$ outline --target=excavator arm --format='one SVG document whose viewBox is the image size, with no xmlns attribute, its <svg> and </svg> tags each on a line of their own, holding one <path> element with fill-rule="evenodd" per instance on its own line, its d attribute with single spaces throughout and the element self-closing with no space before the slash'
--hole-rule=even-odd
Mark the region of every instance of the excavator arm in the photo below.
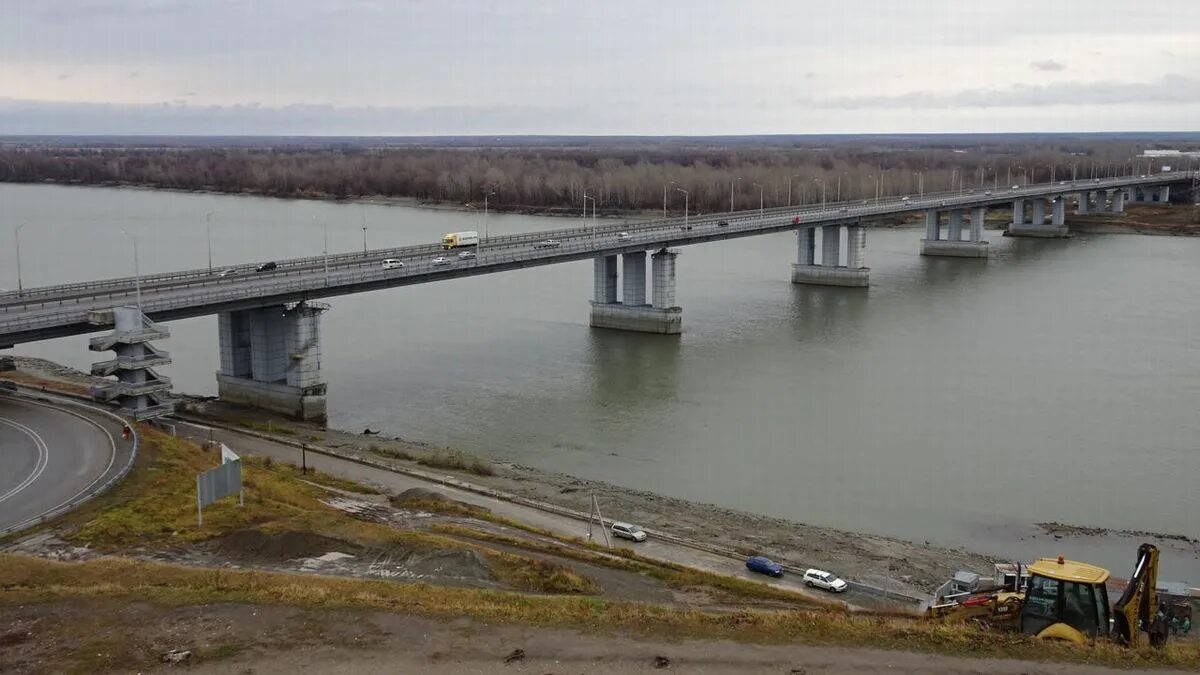
<svg viewBox="0 0 1200 675">
<path fill-rule="evenodd" d="M 1138 549 L 1138 557 L 1134 572 L 1125 591 L 1114 607 L 1115 636 L 1126 646 L 1137 647 L 1140 641 L 1140 631 L 1145 630 L 1149 637 L 1149 643 L 1156 647 L 1165 644 L 1167 637 L 1165 622 L 1158 612 L 1157 585 L 1159 550 L 1151 544 L 1143 543 Z"/>
</svg>

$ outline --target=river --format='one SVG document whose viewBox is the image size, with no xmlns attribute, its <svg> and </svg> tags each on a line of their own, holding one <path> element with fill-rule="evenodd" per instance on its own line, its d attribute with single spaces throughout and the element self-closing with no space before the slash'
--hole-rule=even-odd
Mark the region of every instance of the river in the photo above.
<svg viewBox="0 0 1200 675">
<path fill-rule="evenodd" d="M 686 332 L 679 338 L 588 329 L 591 263 L 582 262 L 337 298 L 323 322 L 323 368 L 329 387 L 329 425 L 350 430 L 373 429 L 527 465 L 824 526 L 890 535 L 1022 559 L 1062 553 L 1106 565 L 1123 577 L 1132 566 L 1138 538 L 1033 537 L 1039 521 L 1200 536 L 1200 238 L 1094 235 L 1062 240 L 1013 240 L 989 231 L 993 256 L 987 261 L 921 258 L 918 229 L 871 229 L 866 250 L 872 285 L 868 290 L 793 286 L 788 280 L 795 247 L 790 233 L 682 248 L 677 287 Z M 0 287 L 16 286 L 12 228 L 19 224 L 26 287 L 134 274 L 132 238 L 136 234 L 142 273 L 206 266 L 205 218 L 210 211 L 214 266 L 320 254 L 326 230 L 331 252 L 361 250 L 364 221 L 370 248 L 431 242 L 450 230 L 485 229 L 482 215 L 464 212 L 121 189 L 0 185 Z M 179 391 L 213 395 L 218 364 L 215 317 L 172 322 L 170 375 Z M 17 351 L 86 369 L 93 358 L 83 336 L 20 346 Z M 569 219 L 491 214 L 486 227 L 493 235 L 568 226 Z M 1167 548 L 1162 577 L 1200 585 L 1197 554 Z"/>
</svg>

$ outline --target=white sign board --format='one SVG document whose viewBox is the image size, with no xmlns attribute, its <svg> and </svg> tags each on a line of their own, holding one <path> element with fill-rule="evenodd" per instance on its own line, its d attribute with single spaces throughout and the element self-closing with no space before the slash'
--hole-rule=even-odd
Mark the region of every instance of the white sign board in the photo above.
<svg viewBox="0 0 1200 675">
<path fill-rule="evenodd" d="M 239 506 L 243 505 L 242 462 L 238 456 L 222 443 L 222 465 L 197 475 L 197 492 L 198 524 L 202 527 L 202 511 L 204 507 L 215 502 L 220 499 L 237 493 L 239 497 Z"/>
</svg>

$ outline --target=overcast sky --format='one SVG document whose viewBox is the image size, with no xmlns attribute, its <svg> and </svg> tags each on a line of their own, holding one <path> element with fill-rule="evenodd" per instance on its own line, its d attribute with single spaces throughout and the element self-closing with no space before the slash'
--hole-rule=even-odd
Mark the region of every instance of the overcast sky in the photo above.
<svg viewBox="0 0 1200 675">
<path fill-rule="evenodd" d="M 496 0 L 0 0 L 0 133 L 380 134 L 726 134 L 868 132 L 1120 131 L 1200 129 L 1200 0 L 999 0 L 691 0 Z"/>
</svg>

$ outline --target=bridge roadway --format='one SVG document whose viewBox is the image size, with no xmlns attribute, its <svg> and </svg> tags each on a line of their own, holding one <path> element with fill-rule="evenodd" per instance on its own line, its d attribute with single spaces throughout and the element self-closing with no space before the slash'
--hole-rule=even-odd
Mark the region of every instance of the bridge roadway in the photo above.
<svg viewBox="0 0 1200 675">
<path fill-rule="evenodd" d="M 1196 172 L 1173 172 L 1145 176 L 1037 184 L 1019 188 L 975 188 L 969 191 L 930 193 L 922 195 L 691 216 L 686 219 L 680 217 L 635 223 L 610 223 L 495 237 L 484 242 L 475 260 L 459 261 L 455 252 L 446 252 L 450 265 L 434 266 L 433 258 L 443 253 L 438 243 L 334 255 L 279 261 L 277 270 L 257 273 L 253 264 L 233 267 L 235 273 L 224 278 L 205 269 L 142 276 L 141 289 L 143 311 L 158 322 L 242 309 L 248 309 L 558 263 L 819 226 L 856 223 L 926 211 L 1006 206 L 1014 200 L 1071 194 L 1079 191 L 1164 185 L 1195 180 Z M 0 347 L 26 342 L 98 331 L 105 327 L 89 321 L 89 312 L 134 303 L 136 284 L 132 277 L 27 289 L 20 295 L 14 292 L 0 293 Z M 384 270 L 379 263 L 387 257 L 403 260 L 404 268 Z M 561 244 L 553 248 L 538 248 L 534 245 L 550 238 Z M 626 240 L 617 237 L 622 231 L 631 234 Z"/>
</svg>

